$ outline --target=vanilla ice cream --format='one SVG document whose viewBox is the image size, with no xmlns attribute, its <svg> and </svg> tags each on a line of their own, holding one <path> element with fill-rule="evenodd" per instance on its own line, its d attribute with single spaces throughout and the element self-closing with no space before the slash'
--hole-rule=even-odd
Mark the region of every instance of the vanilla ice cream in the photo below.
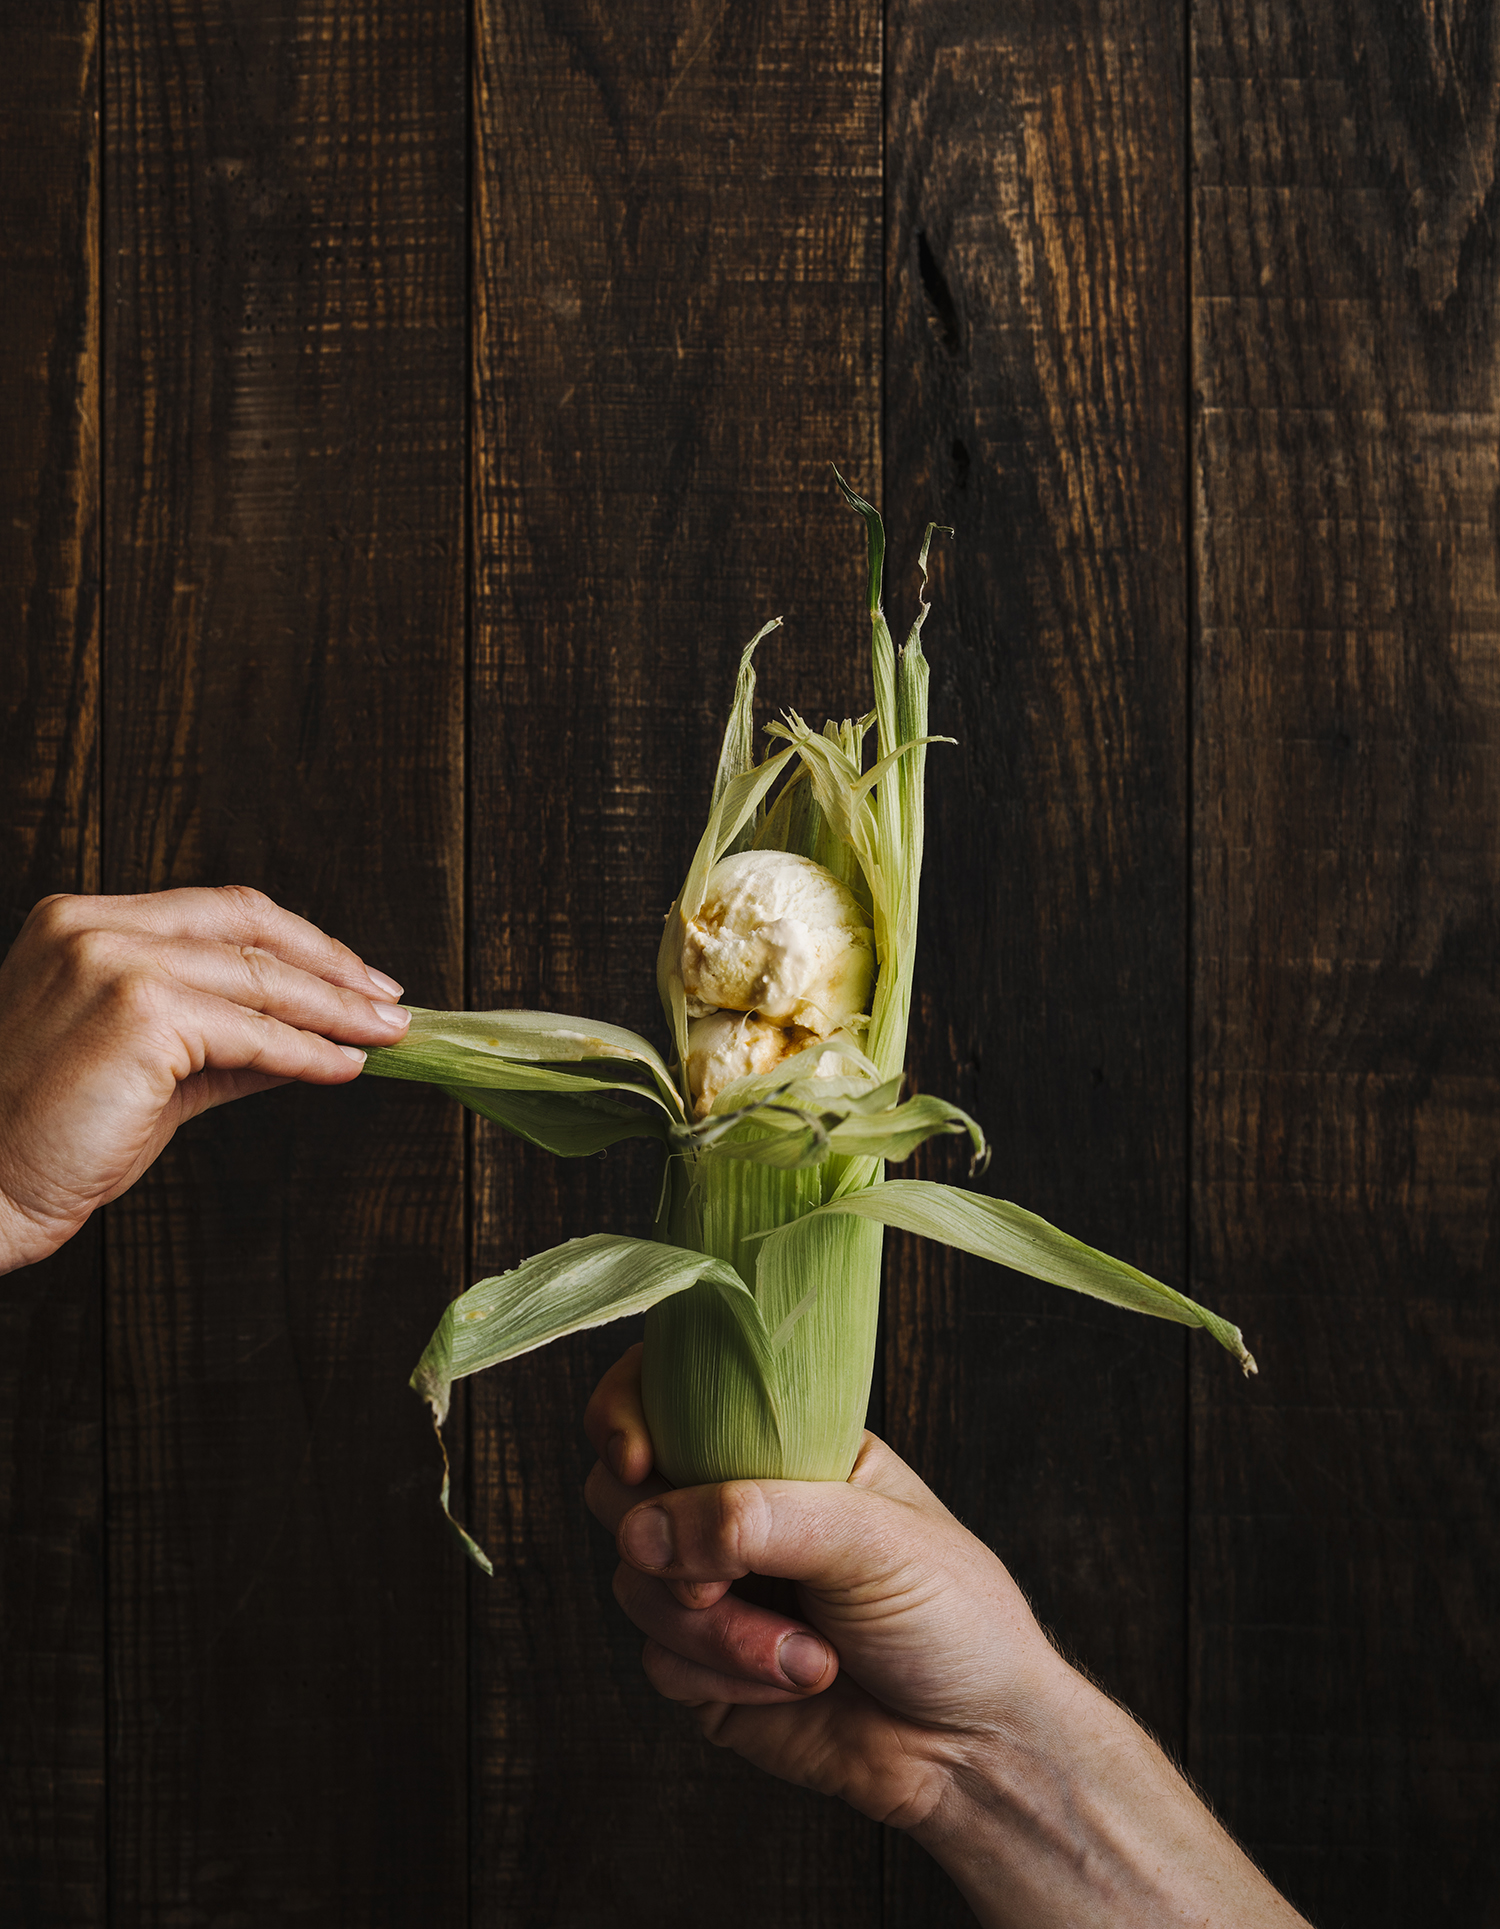
<svg viewBox="0 0 1500 1929">
<path fill-rule="evenodd" d="M 744 852 L 722 859 L 710 874 L 703 903 L 684 931 L 681 974 L 691 1017 L 700 1018 L 717 1009 L 750 1014 L 824 1037 L 867 1009 L 875 974 L 875 951 L 870 919 L 848 888 L 828 870 L 800 854 L 769 850 Z"/>
<path fill-rule="evenodd" d="M 818 1043 L 813 1033 L 799 1027 L 777 1025 L 753 1014 L 720 1009 L 691 1021 L 688 1030 L 688 1077 L 696 1118 L 706 1118 L 719 1094 L 736 1079 L 771 1072 L 784 1061 Z M 811 1075 L 822 1078 L 845 1076 L 858 1070 L 856 1062 L 831 1049 L 820 1054 Z"/>
<path fill-rule="evenodd" d="M 741 1011 L 719 1010 L 693 1020 L 688 1027 L 688 1080 L 695 1102 L 695 1117 L 706 1117 L 719 1093 L 735 1079 L 771 1071 L 782 1061 L 810 1041 L 805 1033 L 795 1032 Z"/>
</svg>

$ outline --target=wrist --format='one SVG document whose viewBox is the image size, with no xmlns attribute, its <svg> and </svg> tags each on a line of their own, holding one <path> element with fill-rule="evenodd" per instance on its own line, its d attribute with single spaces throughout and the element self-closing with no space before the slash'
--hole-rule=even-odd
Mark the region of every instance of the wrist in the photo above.
<svg viewBox="0 0 1500 1929">
<path fill-rule="evenodd" d="M 1151 1929 L 1177 1922 L 1237 1929 L 1287 1929 L 1303 1920 L 1276 1893 L 1222 1829 L 1164 1755 L 1128 1715 L 1055 1655 L 1015 1721 L 974 1738 L 951 1768 L 944 1794 L 913 1836 L 949 1873 L 987 1929 Z"/>
<path fill-rule="evenodd" d="M 1081 1864 L 1098 1861 L 1084 1838 L 1099 1831 L 1091 1826 L 1093 1758 L 1112 1741 L 1114 1707 L 1053 1653 L 1007 1720 L 969 1735 L 950 1763 L 945 1790 L 924 1821 L 911 1830 L 914 1839 L 948 1872 L 987 1929 L 1026 1929 L 1055 1920 L 1082 1927 L 1095 1921 L 1075 1891 Z M 1055 1907 L 1055 1917 L 1044 1912 L 1049 1899 Z"/>
</svg>

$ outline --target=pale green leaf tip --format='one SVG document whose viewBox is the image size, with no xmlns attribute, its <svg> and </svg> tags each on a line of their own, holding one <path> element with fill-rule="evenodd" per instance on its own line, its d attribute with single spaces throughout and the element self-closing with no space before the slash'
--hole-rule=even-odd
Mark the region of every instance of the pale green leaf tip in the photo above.
<svg viewBox="0 0 1500 1929">
<path fill-rule="evenodd" d="M 932 538 L 936 533 L 952 537 L 956 533 L 952 525 L 942 525 L 930 521 L 926 527 L 918 559 L 918 566 L 925 587 L 928 576 L 928 560 Z"/>
<path fill-rule="evenodd" d="M 884 524 L 878 509 L 851 487 L 834 464 L 829 463 L 836 482 L 848 505 L 865 520 L 867 535 L 868 581 L 867 600 L 871 615 L 878 618 L 880 613 L 885 542 Z"/>
</svg>

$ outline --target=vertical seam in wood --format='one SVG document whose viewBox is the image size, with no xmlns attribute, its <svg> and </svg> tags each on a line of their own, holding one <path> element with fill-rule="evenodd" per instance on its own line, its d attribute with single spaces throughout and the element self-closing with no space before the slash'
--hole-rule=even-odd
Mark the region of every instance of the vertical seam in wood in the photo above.
<svg viewBox="0 0 1500 1929">
<path fill-rule="evenodd" d="M 875 377 L 877 420 L 878 500 L 884 501 L 887 468 L 886 371 L 889 258 L 888 149 L 887 5 L 883 0 L 876 10 L 877 50 L 879 85 L 877 138 L 880 193 L 879 208 L 880 264 L 879 289 L 880 312 Z M 884 1827 L 877 1836 L 877 1870 L 880 1929 L 887 1929 L 891 1856 Z M 882 1384 L 887 1414 L 890 1406 L 890 1347 L 886 1323 L 883 1317 L 878 1326 Z M 888 1282 L 883 1276 L 883 1312 L 889 1304 Z M 888 1422 L 882 1414 L 882 1430 L 887 1431 Z"/>
<path fill-rule="evenodd" d="M 96 440 L 97 538 L 97 662 L 95 676 L 94 795 L 98 815 L 96 888 L 103 893 L 108 879 L 105 736 L 107 719 L 106 684 L 108 621 L 108 509 L 109 381 L 108 328 L 110 280 L 108 270 L 108 56 L 112 40 L 109 0 L 99 0 L 95 21 L 96 159 L 99 183 L 95 258 L 98 264 L 97 323 L 98 432 Z M 113 1860 L 113 1678 L 109 1437 L 110 1245 L 108 1235 L 110 1208 L 102 1207 L 97 1266 L 98 1320 L 99 1508 L 100 1668 L 102 1765 L 100 1875 L 104 1929 L 115 1920 Z"/>
<path fill-rule="evenodd" d="M 459 959 L 463 1008 L 468 1010 L 473 1000 L 471 949 L 472 744 L 475 598 L 474 594 L 475 414 L 474 343 L 475 256 L 474 225 L 476 42 L 477 0 L 467 0 L 464 58 L 464 293 L 463 392 L 464 398 L 462 538 L 463 596 L 462 720 L 461 725 L 462 795 Z M 470 1685 L 474 1672 L 474 1572 L 466 1561 L 461 1633 L 464 1685 L 464 1869 L 463 1920 L 472 1929 L 476 1846 L 481 1833 L 477 1825 L 476 1722 Z M 474 1277 L 474 1253 L 476 1133 L 473 1113 L 463 1108 L 463 1257 L 465 1281 Z M 465 1396 L 463 1414 L 465 1483 L 473 1464 L 472 1402 Z"/>
<path fill-rule="evenodd" d="M 1183 70 L 1182 185 L 1183 191 L 1184 307 L 1182 312 L 1184 408 L 1183 523 L 1186 629 L 1184 663 L 1185 734 L 1184 739 L 1184 1006 L 1183 1263 L 1189 1295 L 1196 1290 L 1193 1236 L 1195 1013 L 1194 879 L 1195 777 L 1194 665 L 1198 624 L 1194 466 L 1195 455 L 1193 294 L 1193 16 L 1191 0 L 1182 0 Z M 1190 1775 L 1195 1773 L 1191 1757 L 1193 1665 L 1192 1511 L 1193 1495 L 1193 1354 L 1184 1331 L 1182 1349 L 1184 1385 L 1183 1474 L 1183 1665 L 1181 1758 Z"/>
</svg>

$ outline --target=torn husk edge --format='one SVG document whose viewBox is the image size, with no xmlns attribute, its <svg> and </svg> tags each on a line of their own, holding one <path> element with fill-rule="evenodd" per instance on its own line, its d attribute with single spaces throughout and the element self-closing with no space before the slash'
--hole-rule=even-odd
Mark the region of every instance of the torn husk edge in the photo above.
<svg viewBox="0 0 1500 1929">
<path fill-rule="evenodd" d="M 446 1310 L 408 1383 L 428 1404 L 443 1464 L 440 1504 L 444 1515 L 467 1555 L 489 1577 L 493 1577 L 493 1564 L 484 1550 L 451 1511 L 451 1466 L 442 1430 L 449 1413 L 452 1384 L 450 1373 L 452 1353 L 451 1340 L 453 1309 L 451 1304 Z"/>
</svg>

